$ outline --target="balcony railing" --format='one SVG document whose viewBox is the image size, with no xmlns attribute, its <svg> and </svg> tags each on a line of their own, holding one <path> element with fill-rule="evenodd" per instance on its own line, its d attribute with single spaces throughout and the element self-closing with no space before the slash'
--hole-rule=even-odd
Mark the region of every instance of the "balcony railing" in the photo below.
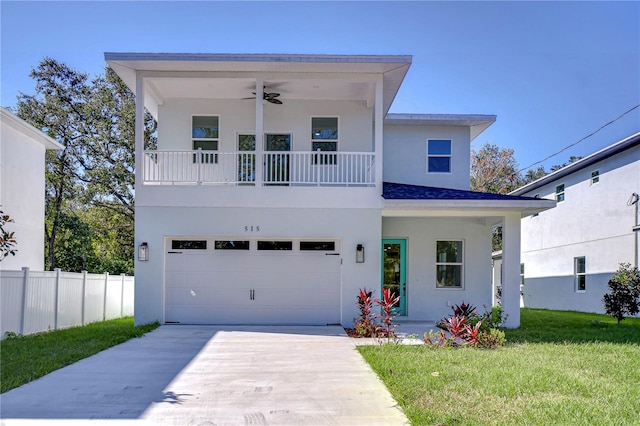
<svg viewBox="0 0 640 426">
<path fill-rule="evenodd" d="M 144 152 L 143 173 L 144 184 L 155 185 L 192 185 L 215 184 L 282 186 L 286 185 L 311 186 L 375 186 L 375 154 L 368 152 L 337 152 L 319 151 L 315 152 L 285 151 L 262 152 L 260 168 L 256 167 L 256 153 L 249 151 L 225 152 L 199 150 L 195 151 L 166 151 L 152 150 Z M 262 170 L 261 176 L 255 175 L 258 169 Z"/>
</svg>

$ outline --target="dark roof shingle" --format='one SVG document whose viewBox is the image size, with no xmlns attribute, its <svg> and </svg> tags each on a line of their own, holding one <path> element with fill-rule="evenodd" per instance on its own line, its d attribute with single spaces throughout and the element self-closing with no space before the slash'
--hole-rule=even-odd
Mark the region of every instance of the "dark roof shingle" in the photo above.
<svg viewBox="0 0 640 426">
<path fill-rule="evenodd" d="M 389 200 L 514 200 L 532 200 L 536 198 L 530 197 L 514 196 L 501 194 L 487 193 L 472 191 L 453 189 L 403 184 L 383 182 L 383 198 Z"/>
</svg>

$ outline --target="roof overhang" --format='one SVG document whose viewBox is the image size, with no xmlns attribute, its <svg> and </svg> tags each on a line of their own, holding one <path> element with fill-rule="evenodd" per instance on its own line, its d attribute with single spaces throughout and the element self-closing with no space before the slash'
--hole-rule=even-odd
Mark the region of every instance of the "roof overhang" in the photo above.
<svg viewBox="0 0 640 426">
<path fill-rule="evenodd" d="M 530 200 L 385 200 L 382 212 L 382 217 L 484 217 L 488 218 L 495 217 L 500 217 L 507 213 L 519 212 L 521 217 L 530 216 L 555 207 L 557 201 L 544 199 L 532 199 Z"/>
<path fill-rule="evenodd" d="M 145 106 L 152 114 L 157 115 L 157 107 L 166 98 L 174 97 L 178 94 L 182 97 L 243 99 L 251 96 L 251 91 L 255 91 L 255 80 L 262 80 L 266 87 L 281 93 L 280 99 L 350 99 L 365 100 L 372 106 L 375 93 L 375 82 L 382 76 L 384 114 L 388 111 L 411 64 L 412 57 L 407 55 L 310 55 L 288 54 L 230 54 L 118 53 L 106 52 L 105 60 L 135 94 L 137 72 L 145 76 Z"/>
<path fill-rule="evenodd" d="M 45 149 L 58 150 L 64 149 L 64 145 L 61 144 L 45 134 L 40 130 L 13 114 L 3 107 L 0 107 L 0 114 L 3 125 L 7 125 L 29 137 L 44 145 Z"/>
<path fill-rule="evenodd" d="M 549 183 L 562 178 L 572 173 L 590 166 L 596 163 L 640 144 L 640 131 L 601 150 L 574 162 L 560 169 L 521 187 L 511 192 L 510 195 L 522 195 L 539 188 Z"/>
<path fill-rule="evenodd" d="M 463 114 L 409 114 L 393 113 L 387 115 L 385 119 L 385 125 L 392 125 L 419 126 L 441 126 L 470 127 L 470 141 L 474 139 L 496 121 L 497 115 Z"/>
</svg>

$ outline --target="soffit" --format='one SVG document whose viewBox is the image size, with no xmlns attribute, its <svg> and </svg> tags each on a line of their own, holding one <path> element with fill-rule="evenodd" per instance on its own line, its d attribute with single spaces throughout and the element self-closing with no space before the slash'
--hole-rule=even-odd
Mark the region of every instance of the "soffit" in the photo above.
<svg viewBox="0 0 640 426">
<path fill-rule="evenodd" d="M 278 92 L 281 100 L 298 99 L 366 100 L 371 105 L 374 99 L 376 75 L 382 75 L 384 83 L 383 96 L 383 112 L 387 112 L 411 63 L 411 56 L 281 55 L 186 54 L 105 53 L 106 61 L 131 89 L 135 91 L 136 72 L 144 72 L 147 92 L 145 105 L 153 114 L 164 99 L 173 97 L 239 99 L 250 97 L 255 90 L 256 79 L 263 79 L 266 92 Z"/>
</svg>

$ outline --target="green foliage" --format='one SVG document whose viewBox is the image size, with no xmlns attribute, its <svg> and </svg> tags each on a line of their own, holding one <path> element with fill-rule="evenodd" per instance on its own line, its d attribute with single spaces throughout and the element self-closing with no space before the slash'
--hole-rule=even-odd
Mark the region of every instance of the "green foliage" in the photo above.
<svg viewBox="0 0 640 426">
<path fill-rule="evenodd" d="M 34 95 L 21 93 L 18 98 L 16 115 L 38 128 L 64 145 L 63 151 L 48 151 L 46 158 L 46 214 L 45 227 L 46 265 L 48 269 L 59 268 L 72 271 L 87 270 L 91 272 L 131 273 L 133 266 L 133 245 L 135 150 L 135 102 L 133 94 L 111 69 L 107 67 L 104 75 L 100 75 L 91 80 L 87 74 L 79 72 L 54 59 L 44 58 L 30 74 L 36 83 Z M 149 147 L 154 147 L 156 124 L 148 112 L 145 116 L 145 137 Z"/>
<path fill-rule="evenodd" d="M 494 307 L 489 311 L 479 315 L 475 306 L 462 302 L 461 304 L 452 306 L 453 316 L 442 319 L 435 325 L 442 330 L 438 333 L 430 332 L 424 334 L 423 340 L 428 346 L 437 347 L 449 347 L 466 346 L 486 348 L 495 348 L 501 346 L 505 343 L 505 333 L 495 328 L 502 325 L 504 321 L 501 307 Z"/>
<path fill-rule="evenodd" d="M 627 263 L 623 263 L 608 282 L 608 286 L 611 291 L 603 296 L 603 301 L 606 313 L 617 319 L 618 324 L 625 319 L 626 315 L 632 316 L 638 313 L 640 309 L 640 275 L 638 269 Z"/>
<path fill-rule="evenodd" d="M 15 247 L 17 243 L 14 233 L 9 231 L 5 229 L 6 224 L 14 222 L 14 220 L 10 218 L 10 216 L 6 214 L 0 209 L 0 261 L 10 255 L 14 256 L 17 251 Z"/>
<path fill-rule="evenodd" d="M 518 163 L 515 158 L 513 149 L 501 148 L 496 145 L 487 143 L 481 147 L 478 151 L 472 149 L 471 158 L 471 189 L 475 191 L 493 193 L 507 194 L 521 185 L 522 179 L 518 170 Z"/>
<path fill-rule="evenodd" d="M 140 326 L 133 326 L 133 317 L 129 317 L 102 322 L 93 323 L 83 327 L 78 327 L 25 336 L 13 335 L 2 341 L 0 380 L 1 392 L 5 392 L 11 389 L 22 385 L 79 360 L 136 337 L 139 337 L 159 326 L 158 322 Z"/>
<path fill-rule="evenodd" d="M 509 342 L 495 350 L 475 350 L 465 347 L 436 349 L 426 346 L 402 345 L 358 346 L 358 350 L 379 376 L 408 417 L 412 425 L 513 425 L 632 425 L 638 423 L 638 403 L 640 396 L 640 318 L 629 318 L 618 327 L 614 318 L 603 315 L 574 312 L 521 309 L 521 328 L 502 330 Z M 591 321 L 603 322 L 607 327 L 593 327 Z"/>
</svg>

